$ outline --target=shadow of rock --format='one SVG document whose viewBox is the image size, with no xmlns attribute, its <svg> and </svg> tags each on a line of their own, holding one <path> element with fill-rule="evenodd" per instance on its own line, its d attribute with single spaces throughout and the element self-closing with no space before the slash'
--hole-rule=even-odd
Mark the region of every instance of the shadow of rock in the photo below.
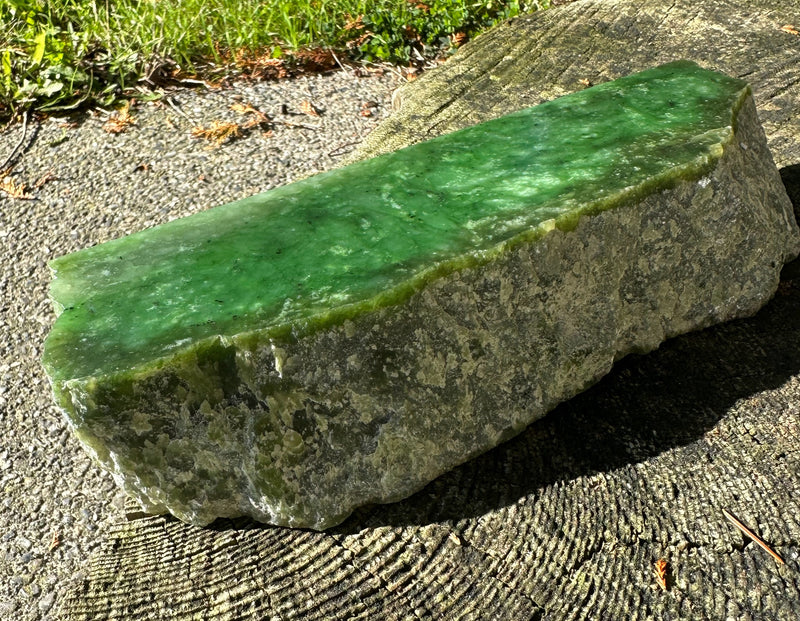
<svg viewBox="0 0 800 621">
<path fill-rule="evenodd" d="M 780 174 L 788 195 L 793 205 L 796 219 L 800 222 L 800 164 L 794 164 L 780 169 Z"/>
</svg>

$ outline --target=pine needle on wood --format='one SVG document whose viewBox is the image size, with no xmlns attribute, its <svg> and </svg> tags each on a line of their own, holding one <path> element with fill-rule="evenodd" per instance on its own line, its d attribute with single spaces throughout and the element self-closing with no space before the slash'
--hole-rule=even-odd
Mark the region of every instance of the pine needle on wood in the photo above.
<svg viewBox="0 0 800 621">
<path fill-rule="evenodd" d="M 724 508 L 723 507 L 722 511 L 726 518 L 747 536 L 768 553 L 780 564 L 785 564 L 785 561 L 762 539 L 747 527 L 739 520 Z"/>
</svg>

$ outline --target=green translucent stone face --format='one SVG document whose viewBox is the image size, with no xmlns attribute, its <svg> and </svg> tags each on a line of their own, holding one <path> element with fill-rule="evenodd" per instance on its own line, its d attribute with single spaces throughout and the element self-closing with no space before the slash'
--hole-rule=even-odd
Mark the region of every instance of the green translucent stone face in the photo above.
<svg viewBox="0 0 800 621">
<path fill-rule="evenodd" d="M 283 334 L 291 330 L 305 330 L 405 298 L 431 277 L 490 259 L 507 245 L 544 234 L 550 229 L 573 227 L 579 216 L 608 208 L 679 180 L 702 176 L 731 132 L 732 114 L 748 92 L 746 83 L 679 61 L 598 86 L 476 126 L 53 260 L 54 281 L 50 292 L 60 314 L 45 345 L 44 365 L 54 381 L 118 372 L 147 364 L 217 335 L 232 337 L 258 330 Z"/>
</svg>

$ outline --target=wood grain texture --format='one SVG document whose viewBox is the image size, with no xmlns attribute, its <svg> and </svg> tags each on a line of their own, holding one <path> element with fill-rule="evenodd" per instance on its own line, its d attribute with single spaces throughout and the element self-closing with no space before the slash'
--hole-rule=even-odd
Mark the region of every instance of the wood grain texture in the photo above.
<svg viewBox="0 0 800 621">
<path fill-rule="evenodd" d="M 799 0 L 767 0 L 755 3 L 738 0 L 583 0 L 555 9 L 518 18 L 496 27 L 460 50 L 453 59 L 398 90 L 394 97 L 395 114 L 373 132 L 352 159 L 373 156 L 504 114 L 672 60 L 690 59 L 707 68 L 747 80 L 753 86 L 755 100 L 778 167 L 797 161 L 800 148 L 800 70 L 800 38 L 780 28 L 800 20 Z"/>
<path fill-rule="evenodd" d="M 59 619 L 509 619 L 800 619 L 800 290 L 800 264 L 788 264 L 776 298 L 755 316 L 673 339 L 648 356 L 627 356 L 598 384 L 558 408 L 515 439 L 437 479 L 415 496 L 398 503 L 361 509 L 340 527 L 322 533 L 261 526 L 245 520 L 223 520 L 206 529 L 193 528 L 167 517 L 146 517 L 135 513 L 109 533 L 102 551 L 90 560 L 87 576 L 65 596 Z M 797 210 L 800 191 L 799 84 L 800 38 L 778 30 L 800 14 L 798 0 L 777 2 L 592 0 L 571 4 L 497 28 L 464 48 L 453 60 L 404 89 L 401 109 L 372 138 L 364 154 L 391 148 L 581 88 L 580 79 L 598 82 L 682 56 L 752 81 L 771 148 Z M 726 521 L 721 509 L 729 509 L 773 547 L 787 562 L 781 566 Z M 654 563 L 662 558 L 668 562 L 666 592 L 655 582 Z"/>
</svg>

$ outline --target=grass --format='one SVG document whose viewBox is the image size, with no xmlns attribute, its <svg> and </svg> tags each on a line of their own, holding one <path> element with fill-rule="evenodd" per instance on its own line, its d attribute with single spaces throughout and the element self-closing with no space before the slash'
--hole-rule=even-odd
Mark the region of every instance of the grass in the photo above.
<svg viewBox="0 0 800 621">
<path fill-rule="evenodd" d="M 153 85 L 177 77 L 196 76 L 202 79 L 217 79 L 261 67 L 280 68 L 278 75 L 297 68 L 310 68 L 332 50 L 343 60 L 382 61 L 400 64 L 418 63 L 450 53 L 457 45 L 504 19 L 550 5 L 547 0 L 9 0 L 0 0 L 0 119 L 11 119 L 25 110 L 48 112 L 73 109 L 86 105 L 110 105 L 122 97 L 130 96 L 132 87 L 142 83 Z"/>
</svg>

